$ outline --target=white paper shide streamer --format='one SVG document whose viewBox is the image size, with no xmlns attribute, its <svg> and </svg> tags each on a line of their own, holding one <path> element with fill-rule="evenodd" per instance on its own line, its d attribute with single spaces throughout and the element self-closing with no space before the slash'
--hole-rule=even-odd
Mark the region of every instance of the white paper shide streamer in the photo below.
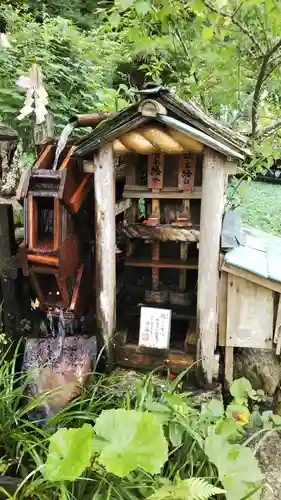
<svg viewBox="0 0 281 500">
<path fill-rule="evenodd" d="M 19 114 L 17 118 L 18 120 L 22 120 L 34 112 L 36 117 L 36 124 L 40 125 L 44 123 L 48 114 L 47 108 L 46 107 L 48 103 L 48 95 L 43 85 L 42 80 L 42 73 L 40 68 L 37 64 L 33 64 L 31 68 L 28 76 L 22 76 L 16 81 L 17 85 L 25 89 L 26 89 L 26 97 L 24 105 Z"/>
</svg>

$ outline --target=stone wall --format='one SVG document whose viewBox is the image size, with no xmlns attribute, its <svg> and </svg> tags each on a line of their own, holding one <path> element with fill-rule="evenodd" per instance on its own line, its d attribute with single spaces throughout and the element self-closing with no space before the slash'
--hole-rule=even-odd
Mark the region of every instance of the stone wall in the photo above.
<svg viewBox="0 0 281 500">
<path fill-rule="evenodd" d="M 12 141 L 14 142 L 8 142 L 0 141 L 0 196 L 11 196 L 15 195 L 16 189 L 25 166 L 23 160 L 22 154 L 23 150 L 21 142 Z"/>
</svg>

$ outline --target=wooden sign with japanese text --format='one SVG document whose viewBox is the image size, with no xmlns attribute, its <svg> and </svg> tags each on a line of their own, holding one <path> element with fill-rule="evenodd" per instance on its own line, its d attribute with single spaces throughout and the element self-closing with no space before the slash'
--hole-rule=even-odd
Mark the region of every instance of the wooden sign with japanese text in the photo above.
<svg viewBox="0 0 281 500">
<path fill-rule="evenodd" d="M 142 307 L 141 310 L 140 326 L 139 337 L 139 346 L 151 348 L 165 349 L 169 348 L 170 339 L 171 321 L 171 310 L 165 309 L 154 308 L 146 307 Z"/>
<path fill-rule="evenodd" d="M 178 186 L 180 190 L 191 192 L 193 190 L 195 177 L 196 156 L 189 154 L 181 154 L 180 157 L 179 169 Z"/>
<path fill-rule="evenodd" d="M 160 153 L 156 154 L 152 154 L 148 155 L 148 188 L 151 189 L 161 189 L 163 186 L 163 180 L 164 158 L 164 153 Z"/>
</svg>

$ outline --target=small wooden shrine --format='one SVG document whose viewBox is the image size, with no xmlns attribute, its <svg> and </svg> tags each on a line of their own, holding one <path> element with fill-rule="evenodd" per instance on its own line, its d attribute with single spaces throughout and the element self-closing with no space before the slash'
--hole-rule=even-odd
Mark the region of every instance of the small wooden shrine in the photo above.
<svg viewBox="0 0 281 500">
<path fill-rule="evenodd" d="M 219 271 L 220 235 L 228 175 L 236 172 L 235 163 L 247 154 L 246 138 L 207 116 L 195 105 L 182 102 L 164 88 L 154 86 L 140 92 L 140 101 L 97 126 L 90 135 L 78 144 L 71 157 L 84 162 L 84 171 L 93 172 L 95 197 L 96 306 L 97 322 L 110 358 L 113 349 L 116 362 L 122 366 L 145 368 L 165 366 L 175 370 L 183 369 L 199 360 L 206 382 L 212 382 L 218 326 L 217 312 Z M 115 170 L 124 166 L 125 176 L 123 181 L 115 183 Z M 150 344 L 151 327 L 150 308 L 154 311 L 153 335 L 157 337 L 154 345 Z"/>
</svg>

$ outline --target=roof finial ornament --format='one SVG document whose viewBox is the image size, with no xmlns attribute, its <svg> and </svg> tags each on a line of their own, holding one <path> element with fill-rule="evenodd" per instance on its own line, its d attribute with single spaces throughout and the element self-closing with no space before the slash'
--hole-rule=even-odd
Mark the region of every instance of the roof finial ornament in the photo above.
<svg viewBox="0 0 281 500">
<path fill-rule="evenodd" d="M 160 84 L 153 81 L 148 81 L 143 85 L 142 89 L 137 91 L 136 93 L 143 95 L 148 95 L 157 94 L 161 92 L 169 92 L 169 89 L 166 87 Z"/>
<path fill-rule="evenodd" d="M 142 90 L 148 90 L 156 88 L 154 87 L 159 87 L 159 84 L 154 81 L 153 82 L 152 80 L 147 82 L 143 85 Z"/>
</svg>

